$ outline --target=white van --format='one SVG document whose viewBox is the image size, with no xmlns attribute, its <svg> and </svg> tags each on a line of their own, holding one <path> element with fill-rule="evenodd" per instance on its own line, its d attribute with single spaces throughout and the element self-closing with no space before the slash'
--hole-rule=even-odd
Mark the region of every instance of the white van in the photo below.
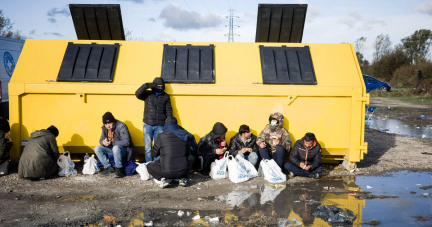
<svg viewBox="0 0 432 227">
<path fill-rule="evenodd" d="M 1 86 L 0 109 L 0 116 L 3 118 L 9 119 L 9 106 L 8 85 L 11 78 L 21 52 L 25 41 L 23 40 L 14 39 L 10 38 L 0 37 L 0 80 Z"/>
</svg>

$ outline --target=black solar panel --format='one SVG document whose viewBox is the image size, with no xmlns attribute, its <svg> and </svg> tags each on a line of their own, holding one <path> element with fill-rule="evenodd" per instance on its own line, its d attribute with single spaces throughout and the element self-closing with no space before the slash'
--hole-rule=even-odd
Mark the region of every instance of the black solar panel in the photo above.
<svg viewBox="0 0 432 227">
<path fill-rule="evenodd" d="M 263 83 L 266 84 L 291 84 L 312 85 L 316 85 L 317 83 L 309 47 L 308 46 L 302 47 L 288 47 L 284 46 L 280 47 L 269 47 L 260 45 L 260 53 Z"/>
<path fill-rule="evenodd" d="M 165 82 L 170 83 L 215 83 L 214 60 L 214 45 L 204 46 L 193 46 L 189 44 L 185 46 L 179 46 L 164 44 L 163 57 L 161 75 Z"/>
<path fill-rule="evenodd" d="M 94 43 L 90 44 L 76 44 L 69 42 L 58 74 L 57 81 L 84 82 L 82 81 L 103 82 L 112 82 L 118 54 L 119 44 L 98 44 Z"/>
<path fill-rule="evenodd" d="M 74 24 L 78 40 L 125 40 L 124 30 L 123 27 L 120 6 L 119 4 L 70 4 L 69 6 L 71 14 Z"/>
<path fill-rule="evenodd" d="M 256 33 L 256 42 L 276 42 L 297 43 L 301 43 L 306 15 L 307 8 L 307 4 L 259 4 L 258 7 L 257 26 Z"/>
</svg>

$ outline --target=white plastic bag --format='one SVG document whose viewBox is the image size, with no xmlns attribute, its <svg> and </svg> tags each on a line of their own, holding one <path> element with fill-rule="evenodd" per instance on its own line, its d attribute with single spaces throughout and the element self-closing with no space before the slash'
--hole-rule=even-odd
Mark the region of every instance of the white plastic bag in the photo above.
<svg viewBox="0 0 432 227">
<path fill-rule="evenodd" d="M 260 166 L 264 179 L 272 183 L 278 183 L 285 182 L 286 180 L 286 175 L 282 173 L 281 169 L 273 159 L 267 160 L 269 159 L 265 159 L 260 162 Z"/>
<path fill-rule="evenodd" d="M 143 180 L 149 180 L 154 178 L 149 174 L 146 166 L 149 163 L 142 163 L 136 162 L 137 166 L 138 165 L 136 169 L 136 171 L 140 176 L 142 181 Z"/>
<path fill-rule="evenodd" d="M 57 163 L 59 166 L 58 175 L 61 176 L 70 176 L 74 171 L 74 166 L 75 166 L 72 160 L 71 160 L 69 151 L 67 151 L 60 155 L 60 156 L 57 161 Z"/>
<path fill-rule="evenodd" d="M 249 178 L 253 178 L 257 176 L 257 171 L 253 164 L 245 159 L 239 155 L 237 154 L 235 158 L 239 164 L 240 165 L 247 171 L 248 175 Z"/>
<path fill-rule="evenodd" d="M 248 175 L 247 170 L 242 167 L 233 156 L 230 155 L 227 160 L 228 172 L 229 178 L 232 182 L 237 183 L 244 182 L 250 179 Z"/>
<path fill-rule="evenodd" d="M 99 172 L 99 167 L 97 166 L 97 162 L 93 154 L 91 157 L 86 160 L 85 161 L 85 162 L 82 173 L 92 175 Z"/>
<path fill-rule="evenodd" d="M 264 186 L 264 190 L 262 190 L 262 192 L 260 188 L 260 194 L 261 194 L 260 199 L 260 204 L 263 205 L 268 202 L 270 202 L 274 201 L 279 194 L 285 189 L 285 186 L 279 189 L 273 188 L 275 187 L 268 186 Z"/>
<path fill-rule="evenodd" d="M 252 193 L 243 191 L 234 191 L 227 194 L 221 195 L 217 197 L 220 201 L 228 204 L 232 206 L 232 207 L 237 206 L 241 206 L 247 198 L 248 199 L 251 195 L 252 197 Z"/>
<path fill-rule="evenodd" d="M 210 174 L 209 174 L 212 179 L 222 179 L 226 178 L 227 174 L 227 161 L 229 153 L 230 152 L 225 152 L 224 156 L 223 158 L 219 160 L 214 160 L 216 161 L 212 162 L 211 167 Z"/>
</svg>

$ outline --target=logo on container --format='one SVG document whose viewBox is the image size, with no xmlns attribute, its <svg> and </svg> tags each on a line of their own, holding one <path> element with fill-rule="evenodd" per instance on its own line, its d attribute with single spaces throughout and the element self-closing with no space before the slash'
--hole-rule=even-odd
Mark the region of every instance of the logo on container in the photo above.
<svg viewBox="0 0 432 227">
<path fill-rule="evenodd" d="M 6 51 L 3 56 L 3 61 L 6 73 L 7 73 L 9 77 L 11 77 L 15 68 L 15 64 L 14 60 L 12 56 L 9 52 Z"/>
</svg>

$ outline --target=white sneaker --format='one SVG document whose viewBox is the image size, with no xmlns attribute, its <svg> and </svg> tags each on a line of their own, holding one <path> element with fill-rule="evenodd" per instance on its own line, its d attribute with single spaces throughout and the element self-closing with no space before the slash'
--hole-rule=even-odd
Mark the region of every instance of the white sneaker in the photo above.
<svg viewBox="0 0 432 227">
<path fill-rule="evenodd" d="M 186 178 L 183 178 L 179 180 L 179 185 L 183 187 L 187 187 L 188 182 Z"/>
<path fill-rule="evenodd" d="M 159 187 L 164 188 L 168 186 L 172 181 L 173 180 L 169 179 L 162 178 L 160 182 L 161 182 L 159 185 Z"/>
</svg>

